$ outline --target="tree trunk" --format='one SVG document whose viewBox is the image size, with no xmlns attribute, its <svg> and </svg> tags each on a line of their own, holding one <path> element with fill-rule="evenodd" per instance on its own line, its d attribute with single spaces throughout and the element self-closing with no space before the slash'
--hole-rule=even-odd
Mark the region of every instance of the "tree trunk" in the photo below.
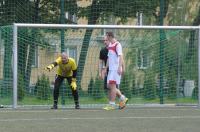
<svg viewBox="0 0 200 132">
<path fill-rule="evenodd" d="M 82 77 L 85 64 L 86 60 L 86 58 L 88 50 L 89 44 L 93 30 L 94 29 L 87 29 L 83 40 L 81 51 L 79 59 L 78 66 L 77 79 L 79 86 L 82 78 Z M 102 9 L 97 8 L 99 5 L 98 1 L 96 1 L 94 0 L 92 5 L 91 8 L 91 12 L 90 12 L 91 14 L 88 19 L 88 25 L 96 24 L 97 21 L 100 15 L 100 13 Z"/>
<path fill-rule="evenodd" d="M 5 96 L 11 92 L 12 86 L 12 62 L 11 64 L 12 58 L 12 46 L 11 35 L 12 37 L 11 32 L 12 34 L 11 29 L 9 26 L 7 29 L 7 26 L 3 32 L 3 37 L 5 40 L 4 47 L 5 51 L 4 55 L 4 59 L 3 74 L 3 80 L 2 95 Z"/>
<path fill-rule="evenodd" d="M 186 60 L 189 61 L 194 54 L 195 53 L 193 53 L 195 48 L 198 48 L 194 46 L 196 45 L 194 44 L 195 40 L 195 35 L 196 31 L 194 30 L 193 30 L 191 31 L 190 32 L 189 46 Z M 193 26 L 198 26 L 200 23 L 200 7 L 199 10 L 197 17 L 194 19 Z"/>
<path fill-rule="evenodd" d="M 25 83 L 26 90 L 28 88 L 29 88 L 30 79 L 31 71 L 32 64 L 34 57 L 35 59 L 34 54 L 35 53 L 37 46 L 36 48 L 35 40 L 37 36 L 36 37 L 37 31 L 34 29 L 32 32 L 31 36 L 32 40 L 30 40 L 30 47 L 28 52 L 29 54 L 28 53 L 27 67 L 25 71 L 25 76 L 24 80 L 26 80 Z M 38 23 L 39 7 L 40 0 L 37 0 L 35 4 L 35 10 L 34 14 L 35 12 L 33 23 Z"/>
</svg>

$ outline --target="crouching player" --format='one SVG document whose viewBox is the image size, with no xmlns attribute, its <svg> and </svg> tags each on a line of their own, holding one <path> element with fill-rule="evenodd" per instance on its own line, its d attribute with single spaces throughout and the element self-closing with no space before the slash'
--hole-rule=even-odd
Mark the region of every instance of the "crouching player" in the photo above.
<svg viewBox="0 0 200 132">
<path fill-rule="evenodd" d="M 79 97 L 77 88 L 76 79 L 77 70 L 77 66 L 74 59 L 69 57 L 68 56 L 65 52 L 63 52 L 60 57 L 57 58 L 53 63 L 46 67 L 46 70 L 51 71 L 54 67 L 58 66 L 57 72 L 54 85 L 53 98 L 54 100 L 52 109 L 57 109 L 58 107 L 57 108 L 59 93 L 59 88 L 61 85 L 64 79 L 67 79 L 68 83 L 71 87 L 72 94 L 74 98 L 75 105 L 75 109 L 80 109 L 79 102 Z"/>
</svg>

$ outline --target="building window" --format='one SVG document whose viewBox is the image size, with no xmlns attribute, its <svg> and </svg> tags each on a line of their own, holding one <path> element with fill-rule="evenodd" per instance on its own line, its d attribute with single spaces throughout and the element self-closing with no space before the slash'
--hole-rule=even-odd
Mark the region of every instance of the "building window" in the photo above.
<svg viewBox="0 0 200 132">
<path fill-rule="evenodd" d="M 33 57 L 32 63 L 32 67 L 38 67 L 38 47 L 36 45 L 35 50 Z"/>
<path fill-rule="evenodd" d="M 102 25 L 114 25 L 115 23 L 115 17 L 111 15 L 109 16 L 104 16 L 102 21 L 101 22 Z M 101 36 L 105 36 L 103 35 L 107 34 L 105 33 L 110 31 L 114 32 L 114 29 L 101 29 Z"/>
<path fill-rule="evenodd" d="M 65 17 L 67 21 L 67 23 L 70 23 L 77 24 L 77 18 L 75 14 L 73 15 L 68 12 L 66 12 L 65 15 Z"/>
<path fill-rule="evenodd" d="M 138 55 L 137 60 L 138 69 L 146 69 L 148 66 L 148 57 L 147 52 L 148 54 L 147 50 L 138 50 L 137 54 L 138 53 L 137 57 Z"/>
<path fill-rule="evenodd" d="M 75 60 L 77 64 L 77 47 L 75 46 L 72 46 L 65 48 L 65 53 L 66 51 L 69 56 L 70 57 L 74 59 L 75 59 Z"/>
</svg>

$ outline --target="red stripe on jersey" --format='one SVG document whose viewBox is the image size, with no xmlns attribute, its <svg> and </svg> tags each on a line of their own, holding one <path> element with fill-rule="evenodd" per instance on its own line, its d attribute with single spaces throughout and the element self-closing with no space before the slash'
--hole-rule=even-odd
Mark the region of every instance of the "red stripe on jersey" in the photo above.
<svg viewBox="0 0 200 132">
<path fill-rule="evenodd" d="M 116 84 L 116 81 L 114 80 L 109 80 L 109 84 Z"/>
<path fill-rule="evenodd" d="M 108 47 L 108 50 L 111 50 L 114 51 L 117 54 L 116 46 L 117 47 L 118 43 L 115 43 L 111 45 L 114 45 L 114 46 L 111 47 Z M 115 44 L 115 45 L 114 44 Z"/>
</svg>

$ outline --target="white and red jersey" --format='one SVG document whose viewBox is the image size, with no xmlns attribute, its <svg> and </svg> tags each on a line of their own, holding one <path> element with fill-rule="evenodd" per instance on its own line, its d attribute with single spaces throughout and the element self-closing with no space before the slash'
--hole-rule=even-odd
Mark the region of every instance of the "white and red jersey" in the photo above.
<svg viewBox="0 0 200 132">
<path fill-rule="evenodd" d="M 122 55 L 122 48 L 121 44 L 117 41 L 113 42 L 115 43 L 110 43 L 108 46 L 108 56 L 109 66 L 109 70 L 118 70 L 119 64 L 119 56 Z"/>
</svg>

